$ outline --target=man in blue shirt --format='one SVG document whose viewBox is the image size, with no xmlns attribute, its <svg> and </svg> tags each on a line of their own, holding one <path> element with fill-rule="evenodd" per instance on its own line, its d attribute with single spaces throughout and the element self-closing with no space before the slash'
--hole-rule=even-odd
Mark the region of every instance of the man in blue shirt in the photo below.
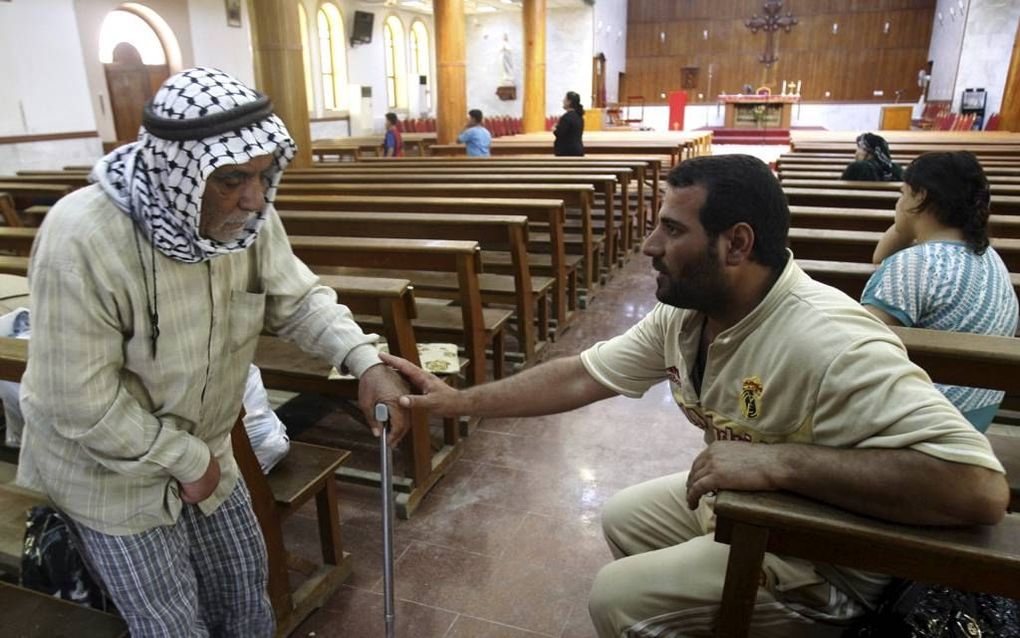
<svg viewBox="0 0 1020 638">
<path fill-rule="evenodd" d="M 490 132 L 482 125 L 483 115 L 479 109 L 473 109 L 469 111 L 469 119 L 466 127 L 458 136 L 457 141 L 466 145 L 466 151 L 468 156 L 475 156 L 488 157 L 490 154 L 491 138 L 492 139 Z"/>
</svg>

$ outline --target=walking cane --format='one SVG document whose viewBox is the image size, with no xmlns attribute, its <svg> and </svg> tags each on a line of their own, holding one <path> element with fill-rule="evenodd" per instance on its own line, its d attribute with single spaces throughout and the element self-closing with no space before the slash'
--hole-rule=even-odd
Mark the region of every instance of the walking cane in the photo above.
<svg viewBox="0 0 1020 638">
<path fill-rule="evenodd" d="M 384 585 L 384 612 L 385 634 L 386 638 L 394 638 L 395 632 L 393 539 L 394 505 L 392 499 L 392 451 L 387 443 L 390 427 L 388 406 L 379 402 L 375 407 L 375 420 L 382 425 L 382 432 L 380 440 L 380 474 L 381 478 L 383 515 L 382 519 L 383 539 Z"/>
</svg>

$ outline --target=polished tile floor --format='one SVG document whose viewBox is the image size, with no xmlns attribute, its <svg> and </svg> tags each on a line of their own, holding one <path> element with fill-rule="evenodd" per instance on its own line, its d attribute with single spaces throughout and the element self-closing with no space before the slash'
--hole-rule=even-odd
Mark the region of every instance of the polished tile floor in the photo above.
<svg viewBox="0 0 1020 638">
<path fill-rule="evenodd" d="M 587 614 L 587 594 L 597 570 L 612 559 L 600 533 L 599 514 L 603 502 L 622 487 L 687 468 L 701 446 L 700 433 L 684 421 L 664 385 L 659 385 L 640 400 L 616 398 L 561 415 L 528 419 L 493 419 L 484 421 L 465 443 L 464 453 L 409 521 L 398 521 L 395 533 L 398 635 L 402 638 L 521 638 L 535 636 L 586 638 L 595 636 Z M 345 547 L 353 555 L 354 573 L 343 588 L 294 632 L 293 637 L 373 638 L 382 635 L 382 578 L 379 491 L 340 483 L 341 511 Z M 638 254 L 600 293 L 550 351 L 551 357 L 575 354 L 594 343 L 624 331 L 654 306 L 654 282 L 648 259 Z M 287 523 L 287 541 L 314 556 L 318 546 L 314 509 L 307 509 Z"/>
</svg>

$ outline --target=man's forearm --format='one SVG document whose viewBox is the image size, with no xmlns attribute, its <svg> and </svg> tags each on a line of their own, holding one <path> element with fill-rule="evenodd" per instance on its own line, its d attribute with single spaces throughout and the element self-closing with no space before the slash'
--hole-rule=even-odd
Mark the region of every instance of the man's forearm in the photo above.
<svg viewBox="0 0 1020 638">
<path fill-rule="evenodd" d="M 459 414 L 487 417 L 515 417 L 536 416 L 567 411 L 616 395 L 615 393 L 599 383 L 586 371 L 578 355 L 553 360 L 499 381 L 473 387 L 460 393 L 458 397 Z"/>
<path fill-rule="evenodd" d="M 929 525 L 993 524 L 1003 516 L 1009 496 L 1008 487 L 1002 475 L 984 468 L 941 460 L 913 450 L 839 449 L 820 446 L 783 444 L 777 477 L 777 487 L 849 510 L 901 523 Z"/>
</svg>

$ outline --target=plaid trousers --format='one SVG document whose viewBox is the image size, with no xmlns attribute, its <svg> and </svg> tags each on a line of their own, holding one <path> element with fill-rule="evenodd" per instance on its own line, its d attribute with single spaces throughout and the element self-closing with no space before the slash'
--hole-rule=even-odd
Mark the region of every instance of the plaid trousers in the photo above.
<svg viewBox="0 0 1020 638">
<path fill-rule="evenodd" d="M 267 552 L 262 534 L 252 509 L 250 494 L 240 478 L 237 486 L 225 502 L 210 516 L 204 516 L 197 506 L 185 504 L 178 520 L 173 526 L 158 527 L 139 534 L 122 536 L 105 535 L 80 525 L 76 526 L 89 566 L 104 585 L 128 625 L 132 638 L 202 638 L 210 636 L 254 638 L 271 637 L 275 631 L 275 618 L 266 590 L 268 577 Z"/>
</svg>

